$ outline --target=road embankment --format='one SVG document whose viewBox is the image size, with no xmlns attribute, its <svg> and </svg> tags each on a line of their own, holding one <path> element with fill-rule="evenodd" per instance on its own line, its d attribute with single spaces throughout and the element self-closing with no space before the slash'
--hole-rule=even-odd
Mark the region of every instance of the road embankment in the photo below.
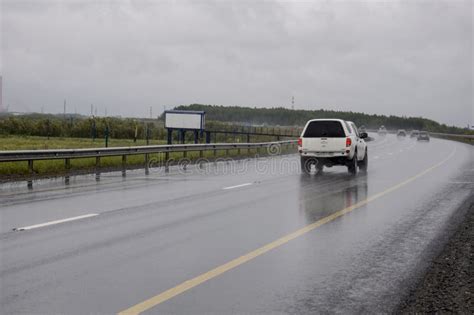
<svg viewBox="0 0 474 315">
<path fill-rule="evenodd" d="M 457 212 L 459 217 L 453 219 L 446 235 L 448 239 L 442 247 L 438 255 L 431 263 L 425 274 L 409 293 L 407 297 L 400 305 L 396 313 L 443 313 L 470 314 L 474 313 L 474 254 L 473 250 L 474 236 L 474 198 L 472 195 L 462 206 Z"/>
</svg>

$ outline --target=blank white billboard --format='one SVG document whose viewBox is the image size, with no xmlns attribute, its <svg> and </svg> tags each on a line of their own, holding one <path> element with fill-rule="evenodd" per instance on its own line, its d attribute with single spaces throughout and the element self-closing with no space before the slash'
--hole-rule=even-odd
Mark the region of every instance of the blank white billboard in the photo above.
<svg viewBox="0 0 474 315">
<path fill-rule="evenodd" d="M 204 129 L 204 112 L 169 111 L 165 113 L 165 128 L 182 129 Z"/>
</svg>

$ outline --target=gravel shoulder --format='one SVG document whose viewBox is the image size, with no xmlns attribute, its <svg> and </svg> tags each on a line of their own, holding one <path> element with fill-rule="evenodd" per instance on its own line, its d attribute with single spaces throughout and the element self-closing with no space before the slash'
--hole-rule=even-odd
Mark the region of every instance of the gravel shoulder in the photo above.
<svg viewBox="0 0 474 315">
<path fill-rule="evenodd" d="M 457 222 L 452 222 L 451 226 L 456 226 L 449 235 L 450 237 L 442 248 L 438 256 L 432 261 L 425 274 L 409 293 L 405 299 L 400 305 L 396 313 L 410 314 L 419 313 L 437 313 L 474 314 L 474 263 L 473 247 L 474 239 L 474 198 L 470 197 L 458 211 L 460 217 L 455 220 Z"/>
</svg>

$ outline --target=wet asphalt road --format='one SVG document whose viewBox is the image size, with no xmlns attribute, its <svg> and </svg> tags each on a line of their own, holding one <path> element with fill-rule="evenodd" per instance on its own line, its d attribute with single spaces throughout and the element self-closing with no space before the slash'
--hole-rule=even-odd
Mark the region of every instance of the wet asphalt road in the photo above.
<svg viewBox="0 0 474 315">
<path fill-rule="evenodd" d="M 323 218 L 374 196 L 379 196 L 342 216 L 147 310 L 147 314 L 205 314 L 332 313 L 389 312 L 394 309 L 416 274 L 422 270 L 437 237 L 462 201 L 473 192 L 474 165 L 473 147 L 435 138 L 429 143 L 419 143 L 412 139 L 398 140 L 392 135 L 369 143 L 369 172 L 352 178 L 344 167 L 327 168 L 321 176 L 300 174 L 297 155 L 206 165 L 202 170 L 190 166 L 185 174 L 174 169 L 168 175 L 156 170 L 147 178 L 139 172 L 132 173 L 124 180 L 117 174 L 104 175 L 99 184 L 90 177 L 77 177 L 67 189 L 56 182 L 38 184 L 32 192 L 25 190 L 24 185 L 3 187 L 0 191 L 0 290 L 0 307 L 3 314 L 33 313 L 98 314 L 117 313 Z M 88 214 L 97 216 L 20 232 L 13 229 Z"/>
</svg>

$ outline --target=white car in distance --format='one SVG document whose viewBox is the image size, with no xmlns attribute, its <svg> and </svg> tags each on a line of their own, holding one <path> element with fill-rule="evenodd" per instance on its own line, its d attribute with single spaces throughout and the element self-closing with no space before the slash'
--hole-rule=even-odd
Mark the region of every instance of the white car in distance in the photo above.
<svg viewBox="0 0 474 315">
<path fill-rule="evenodd" d="M 356 125 L 352 122 L 339 119 L 314 119 L 307 122 L 301 136 L 298 140 L 298 150 L 300 155 L 302 172 L 306 173 L 310 173 L 312 164 L 318 173 L 322 171 L 324 167 L 331 167 L 337 165 L 342 165 L 347 167 L 349 172 L 353 174 L 357 174 L 358 170 L 367 171 L 368 163 L 368 153 L 367 146 L 364 140 L 368 136 L 367 133 L 359 133 Z"/>
</svg>

